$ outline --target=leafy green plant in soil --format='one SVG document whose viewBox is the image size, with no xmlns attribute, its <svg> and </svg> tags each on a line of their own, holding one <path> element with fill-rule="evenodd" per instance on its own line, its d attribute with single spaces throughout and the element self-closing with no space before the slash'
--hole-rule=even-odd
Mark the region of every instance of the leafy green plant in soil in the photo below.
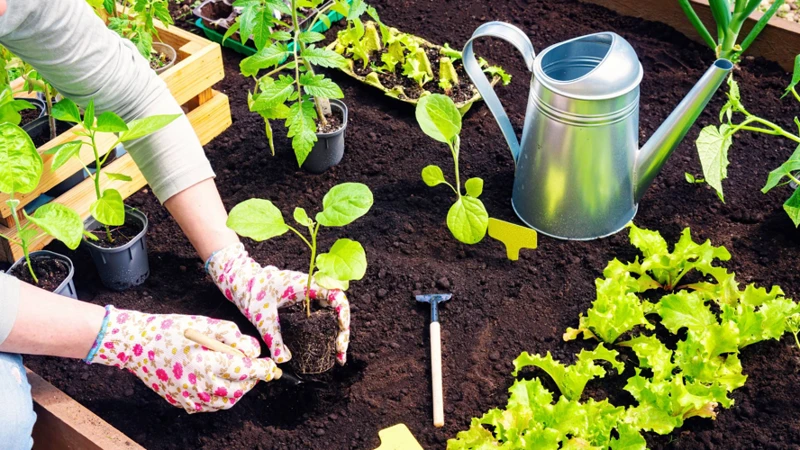
<svg viewBox="0 0 800 450">
<path fill-rule="evenodd" d="M 597 281 L 597 297 L 586 315 L 581 315 L 578 328 L 565 331 L 564 340 L 583 339 L 601 341 L 593 351 L 582 350 L 572 365 L 566 366 L 554 360 L 549 353 L 545 357 L 523 353 L 514 361 L 514 377 L 525 367 L 533 366 L 545 372 L 553 379 L 561 394 L 555 403 L 551 392 L 537 379 L 516 381 L 509 390 L 510 398 L 505 409 L 497 408 L 472 421 L 470 428 L 448 442 L 449 450 L 490 448 L 573 449 L 581 448 L 627 450 L 647 448 L 642 431 L 669 434 L 691 417 L 716 418 L 719 407 L 730 408 L 735 401 L 728 395 L 746 383 L 738 353 L 742 348 L 765 340 L 778 339 L 788 331 L 800 335 L 800 307 L 775 286 L 768 290 L 751 284 L 741 289 L 733 274 L 716 263 L 728 261 L 731 256 L 725 248 L 713 246 L 709 241 L 696 243 L 687 228 L 671 250 L 659 233 L 631 225 L 630 242 L 642 253 L 631 262 L 611 261 Z M 633 376 L 629 377 L 624 388 L 636 400 L 633 405 L 615 407 L 607 401 L 580 400 L 587 381 L 606 375 L 606 369 L 596 363 L 604 360 L 622 374 L 626 369 L 611 345 L 632 353 Z"/>
<path fill-rule="evenodd" d="M 34 282 L 39 283 L 33 268 L 29 251 L 30 243 L 41 237 L 42 232 L 61 241 L 69 248 L 73 250 L 79 246 L 84 230 L 82 222 L 77 212 L 61 204 L 50 203 L 37 208 L 33 215 L 28 215 L 23 209 L 22 213 L 28 222 L 22 224 L 19 217 L 19 200 L 14 198 L 15 194 L 26 194 L 35 190 L 39 183 L 43 169 L 43 161 L 27 133 L 16 125 L 3 122 L 0 126 L 0 192 L 7 194 L 9 198 L 6 202 L 10 209 L 17 232 L 16 238 L 0 234 L 1 237 L 20 247 L 23 251 L 27 266 Z"/>
<path fill-rule="evenodd" d="M 53 106 L 53 116 L 59 120 L 82 125 L 82 130 L 74 131 L 76 135 L 86 138 L 64 143 L 53 147 L 44 153 L 48 155 L 53 155 L 52 170 L 56 170 L 73 158 L 77 158 L 94 183 L 96 199 L 89 208 L 93 218 L 105 226 L 106 238 L 109 243 L 114 243 L 110 228 L 112 226 L 122 226 L 125 222 L 125 208 L 121 194 L 118 190 L 111 188 L 102 189 L 101 182 L 104 176 L 109 180 L 132 181 L 128 175 L 104 171 L 103 166 L 112 151 L 108 151 L 102 157 L 97 142 L 97 135 L 102 132 L 118 134 L 117 140 L 108 148 L 113 150 L 121 143 L 145 137 L 163 128 L 178 118 L 180 114 L 151 116 L 126 122 L 114 112 L 107 111 L 95 116 L 94 100 L 90 100 L 82 116 L 76 104 L 67 98 Z M 93 174 L 79 156 L 84 145 L 92 149 L 96 168 Z M 92 239 L 92 233 L 86 236 Z"/>
<path fill-rule="evenodd" d="M 475 244 L 481 241 L 485 235 L 488 227 L 489 217 L 484 205 L 478 198 L 483 190 L 483 180 L 477 177 L 468 179 L 465 183 L 465 193 L 462 192 L 459 166 L 461 116 L 452 99 L 442 94 L 432 94 L 421 98 L 416 107 L 416 118 L 423 132 L 431 138 L 448 146 L 454 161 L 455 185 L 445 180 L 442 169 L 435 165 L 426 166 L 422 171 L 422 179 L 431 188 L 443 183 L 450 187 L 458 197 L 447 214 L 447 226 L 456 239 L 467 244 Z"/>
<path fill-rule="evenodd" d="M 293 218 L 297 224 L 307 229 L 309 238 L 285 222 L 282 213 L 271 201 L 259 199 L 249 199 L 235 206 L 231 211 L 226 225 L 240 235 L 260 242 L 282 235 L 289 231 L 297 235 L 310 250 L 310 255 L 305 302 L 306 313 L 310 315 L 310 295 L 312 279 L 323 288 L 348 290 L 350 281 L 362 279 L 366 272 L 367 264 L 366 254 L 361 244 L 354 240 L 343 238 L 337 240 L 327 253 L 318 254 L 318 235 L 321 227 L 341 227 L 349 224 L 366 214 L 373 204 L 373 194 L 367 186 L 359 183 L 343 183 L 332 188 L 323 198 L 323 210 L 312 219 L 304 209 L 299 207 L 294 209 Z"/>
<path fill-rule="evenodd" d="M 174 25 L 174 22 L 169 12 L 169 0 L 124 0 L 120 1 L 114 0 L 87 0 L 87 2 L 101 18 L 108 22 L 108 28 L 132 42 L 143 56 L 150 61 L 159 61 L 160 56 L 153 48 L 153 39 L 160 39 L 155 24 L 156 19 L 166 26 Z M 117 10 L 117 2 L 122 6 L 122 11 Z"/>
</svg>

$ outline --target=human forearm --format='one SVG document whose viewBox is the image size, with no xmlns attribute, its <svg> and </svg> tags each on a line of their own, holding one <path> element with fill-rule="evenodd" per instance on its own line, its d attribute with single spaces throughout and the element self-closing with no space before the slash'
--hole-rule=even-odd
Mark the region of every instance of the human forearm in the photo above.
<svg viewBox="0 0 800 450">
<path fill-rule="evenodd" d="M 96 339 L 105 314 L 104 307 L 75 300 L 49 292 L 25 283 L 20 283 L 20 299 L 16 320 L 7 339 L 0 346 L 0 352 L 43 355 L 77 358 L 85 358 Z"/>
</svg>

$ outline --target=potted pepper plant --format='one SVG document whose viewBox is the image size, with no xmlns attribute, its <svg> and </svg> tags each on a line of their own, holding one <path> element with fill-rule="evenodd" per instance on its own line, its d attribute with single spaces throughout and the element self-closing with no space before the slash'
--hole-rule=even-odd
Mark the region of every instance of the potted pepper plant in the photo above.
<svg viewBox="0 0 800 450">
<path fill-rule="evenodd" d="M 373 194 L 366 185 L 358 183 L 343 183 L 332 188 L 323 198 L 323 210 L 312 219 L 303 208 L 295 208 L 293 214 L 294 221 L 301 227 L 306 228 L 308 237 L 284 221 L 281 211 L 271 201 L 259 199 L 249 199 L 237 205 L 231 210 L 227 225 L 238 234 L 260 242 L 282 235 L 289 231 L 297 235 L 310 250 L 310 260 L 304 301 L 280 315 L 284 339 L 294 355 L 290 363 L 298 373 L 307 374 L 322 373 L 332 368 L 335 362 L 336 314 L 330 310 L 314 310 L 309 299 L 313 281 L 322 288 L 348 290 L 350 281 L 362 279 L 366 272 L 367 262 L 365 251 L 359 242 L 343 238 L 336 241 L 327 253 L 318 253 L 318 234 L 321 227 L 341 227 L 349 224 L 366 214 L 373 204 Z"/>
<path fill-rule="evenodd" d="M 43 233 L 62 241 L 69 249 L 75 249 L 80 244 L 84 231 L 83 224 L 77 212 L 61 204 L 52 203 L 41 206 L 31 215 L 21 210 L 26 222 L 20 221 L 19 200 L 13 197 L 17 194 L 26 194 L 31 192 L 38 186 L 43 170 L 43 161 L 29 136 L 22 128 L 10 123 L 1 123 L 0 128 L 0 191 L 10 196 L 6 202 L 11 211 L 16 231 L 16 237 L 0 235 L 0 236 L 21 248 L 24 255 L 8 270 L 10 274 L 22 280 L 41 287 L 54 293 L 77 298 L 74 284 L 72 280 L 74 270 L 72 262 L 68 257 L 47 251 L 29 252 L 30 243 L 38 238 Z"/>
<path fill-rule="evenodd" d="M 338 85 L 324 75 L 316 73 L 314 67 L 340 68 L 345 66 L 346 60 L 340 55 L 329 49 L 317 47 L 317 43 L 325 38 L 321 33 L 302 29 L 299 22 L 301 8 L 317 9 L 323 0 L 292 0 L 289 5 L 279 1 L 269 2 L 270 6 L 280 13 L 291 17 L 290 31 L 279 31 L 263 34 L 257 30 L 271 29 L 280 21 L 272 14 L 260 14 L 250 21 L 242 22 L 242 15 L 226 36 L 238 30 L 244 37 L 253 34 L 259 52 L 241 61 L 240 68 L 242 74 L 255 80 L 255 89 L 248 97 L 248 104 L 251 111 L 259 113 L 265 119 L 267 139 L 274 156 L 272 120 L 284 120 L 299 166 L 312 173 L 321 173 L 340 162 L 344 151 L 344 138 L 348 117 L 347 106 L 337 99 L 345 97 Z M 272 68 L 269 73 L 259 76 L 260 70 Z M 237 0 L 235 7 L 248 1 Z"/>
<path fill-rule="evenodd" d="M 102 156 L 96 142 L 96 134 L 103 132 L 118 133 L 117 141 L 109 148 L 114 149 L 121 143 L 144 137 L 164 127 L 181 115 L 157 115 L 134 120 L 127 123 L 115 113 L 108 111 L 96 116 L 93 100 L 89 102 L 82 117 L 76 104 L 67 98 L 54 105 L 53 114 L 57 119 L 81 125 L 82 130 L 74 132 L 89 139 L 71 141 L 51 148 L 45 153 L 55 155 L 51 168 L 56 170 L 73 157 L 79 157 L 82 148 L 85 144 L 92 148 L 96 170 L 92 172 L 84 166 L 94 185 L 96 198 L 90 207 L 91 217 L 84 223 L 90 235 L 83 239 L 97 267 L 103 284 L 114 290 L 123 290 L 142 284 L 149 275 L 149 265 L 145 238 L 148 225 L 147 218 L 141 211 L 125 206 L 120 192 L 112 188 L 103 189 L 101 183 L 103 179 L 123 181 L 132 181 L 128 175 L 104 171 L 103 167 L 112 151 Z"/>
</svg>

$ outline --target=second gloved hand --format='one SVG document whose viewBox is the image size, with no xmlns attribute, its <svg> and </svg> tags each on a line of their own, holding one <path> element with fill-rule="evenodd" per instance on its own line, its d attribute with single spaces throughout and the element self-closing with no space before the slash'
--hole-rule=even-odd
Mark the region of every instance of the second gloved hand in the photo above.
<svg viewBox="0 0 800 450">
<path fill-rule="evenodd" d="M 273 360 L 279 364 L 291 360 L 291 353 L 285 346 L 281 337 L 278 309 L 288 307 L 305 299 L 307 274 L 299 272 L 280 270 L 273 266 L 263 267 L 248 256 L 242 244 L 235 244 L 213 254 L 207 262 L 207 270 L 226 298 L 236 304 L 240 310 L 258 329 L 269 348 Z M 343 291 L 324 289 L 311 282 L 310 299 L 318 301 L 321 305 L 333 308 L 338 316 L 339 330 L 336 342 L 337 362 L 342 365 L 346 362 L 346 354 L 350 333 L 350 313 L 349 304 Z"/>
</svg>

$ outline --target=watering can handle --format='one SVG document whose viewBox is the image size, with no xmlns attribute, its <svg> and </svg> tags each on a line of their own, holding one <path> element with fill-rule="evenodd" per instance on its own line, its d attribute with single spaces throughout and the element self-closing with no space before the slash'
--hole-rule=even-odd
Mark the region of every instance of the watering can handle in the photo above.
<svg viewBox="0 0 800 450">
<path fill-rule="evenodd" d="M 488 78 L 483 71 L 475 57 L 473 49 L 473 40 L 482 37 L 494 37 L 502 39 L 514 45 L 522 54 L 528 69 L 532 71 L 535 58 L 535 50 L 528 36 L 517 27 L 503 22 L 494 21 L 486 23 L 477 28 L 470 39 L 466 44 L 463 51 L 463 58 L 465 70 L 473 83 L 476 87 L 494 116 L 504 135 L 513 155 L 515 163 L 520 155 L 520 145 L 513 127 Z"/>
</svg>

